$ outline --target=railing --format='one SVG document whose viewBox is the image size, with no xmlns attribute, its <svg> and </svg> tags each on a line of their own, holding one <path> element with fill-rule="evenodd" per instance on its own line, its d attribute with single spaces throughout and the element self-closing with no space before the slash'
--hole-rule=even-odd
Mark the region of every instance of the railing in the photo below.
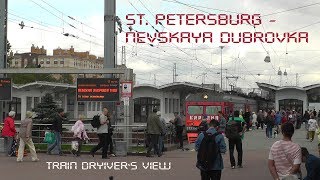
<svg viewBox="0 0 320 180">
<path fill-rule="evenodd" d="M 129 142 L 129 147 L 145 147 L 146 143 L 146 125 L 111 125 L 114 129 L 112 138 L 114 143 L 116 141 L 125 141 Z M 44 139 L 46 131 L 50 131 L 52 124 L 33 124 L 32 134 L 33 142 L 37 144 L 43 144 Z M 71 129 L 74 124 L 63 124 L 62 141 L 62 145 L 66 144 L 70 144 L 74 139 L 73 137 L 73 133 Z M 168 147 L 175 145 L 175 132 L 174 128 L 172 124 L 167 124 L 167 131 L 166 135 L 164 139 L 164 144 Z M 89 124 L 85 123 L 85 128 L 88 135 L 90 139 L 88 145 L 94 145 L 98 143 L 98 138 L 96 132 L 96 128 L 94 128 Z M 17 131 L 19 131 L 20 123 L 15 123 Z"/>
</svg>

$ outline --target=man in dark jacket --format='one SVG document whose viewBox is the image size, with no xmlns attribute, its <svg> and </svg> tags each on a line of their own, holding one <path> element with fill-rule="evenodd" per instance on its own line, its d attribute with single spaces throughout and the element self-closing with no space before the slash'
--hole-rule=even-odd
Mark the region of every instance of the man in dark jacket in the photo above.
<svg viewBox="0 0 320 180">
<path fill-rule="evenodd" d="M 309 154 L 308 150 L 304 147 L 301 148 L 302 156 L 302 162 L 304 162 L 306 167 L 307 172 L 307 176 L 303 179 L 306 180 L 319 180 L 320 178 L 320 158 L 317 157 L 311 154 Z"/>
<path fill-rule="evenodd" d="M 148 147 L 147 153 L 147 157 L 152 157 L 151 152 L 152 148 L 154 148 L 156 154 L 157 152 L 158 156 L 159 158 L 162 154 L 159 150 L 158 142 L 160 134 L 164 133 L 163 132 L 163 129 L 162 124 L 159 117 L 156 113 L 157 113 L 157 109 L 155 107 L 153 110 L 153 113 L 149 115 L 147 122 L 147 133 L 149 140 L 150 143 Z"/>
<path fill-rule="evenodd" d="M 61 141 L 62 127 L 62 123 L 64 114 L 64 110 L 60 108 L 61 109 L 57 109 L 57 112 L 55 116 L 54 117 L 52 127 L 53 132 L 54 130 L 55 137 L 55 141 L 48 149 L 48 154 L 51 154 L 51 152 L 57 145 L 58 147 L 59 155 L 61 156 L 63 155 L 61 147 Z"/>
<path fill-rule="evenodd" d="M 184 126 L 181 118 L 178 113 L 179 112 L 175 112 L 174 114 L 175 118 L 173 121 L 171 121 L 175 126 L 176 133 L 176 137 L 178 138 L 180 145 L 178 148 L 181 149 L 183 149 L 183 134 L 182 136 L 183 132 Z"/>
<path fill-rule="evenodd" d="M 223 159 L 221 153 L 225 153 L 226 151 L 226 146 L 223 135 L 219 133 L 219 134 L 215 136 L 215 141 L 220 153 L 218 155 L 214 161 L 212 162 L 213 166 L 209 169 L 211 170 L 203 170 L 203 169 L 199 163 L 198 161 L 197 163 L 197 167 L 200 169 L 201 173 L 201 179 L 204 180 L 220 180 L 221 178 L 221 173 L 224 167 L 223 163 Z M 213 120 L 210 121 L 209 126 L 210 126 L 208 130 L 206 132 L 209 134 L 213 134 L 217 133 L 219 122 L 213 119 Z M 198 137 L 195 143 L 195 150 L 198 151 L 199 151 L 202 141 L 204 138 L 205 137 L 203 131 Z"/>
</svg>

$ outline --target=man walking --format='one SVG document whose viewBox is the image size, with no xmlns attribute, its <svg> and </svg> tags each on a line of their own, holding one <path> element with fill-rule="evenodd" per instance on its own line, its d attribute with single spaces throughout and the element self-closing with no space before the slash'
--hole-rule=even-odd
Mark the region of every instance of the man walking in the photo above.
<svg viewBox="0 0 320 180">
<path fill-rule="evenodd" d="M 242 168 L 242 160 L 243 154 L 242 145 L 242 141 L 244 137 L 244 133 L 246 129 L 246 124 L 244 120 L 245 119 L 240 118 L 239 115 L 239 111 L 234 111 L 234 116 L 230 118 L 227 124 L 226 131 L 226 136 L 229 140 L 229 145 L 230 161 L 232 169 L 235 169 L 236 161 L 235 163 L 234 151 L 235 145 L 238 153 L 238 168 Z"/>
<path fill-rule="evenodd" d="M 106 107 L 102 109 L 104 110 L 100 116 L 100 125 L 97 130 L 97 134 L 99 138 L 99 144 L 93 148 L 90 152 L 91 155 L 94 156 L 95 152 L 102 148 L 102 159 L 109 159 L 108 154 L 109 137 L 110 134 L 108 133 L 110 120 L 108 117 L 108 110 Z"/>
<path fill-rule="evenodd" d="M 225 134 L 226 124 L 227 122 L 223 115 L 222 111 L 219 111 L 218 113 L 220 122 L 219 123 L 219 130 L 218 131 L 222 134 L 224 135 Z"/>
<path fill-rule="evenodd" d="M 220 180 L 221 178 L 221 173 L 224 167 L 223 163 L 223 159 L 221 153 L 225 153 L 226 151 L 226 146 L 223 135 L 217 132 L 218 126 L 219 126 L 219 122 L 214 119 L 210 121 L 209 125 L 209 129 L 205 132 L 200 133 L 195 143 L 195 149 L 198 153 L 197 158 L 197 167 L 200 169 L 201 173 L 201 180 Z M 208 159 L 212 160 L 207 163 L 205 163 L 207 159 Z"/>
<path fill-rule="evenodd" d="M 55 137 L 55 141 L 48 149 L 48 154 L 51 154 L 51 152 L 57 145 L 58 147 L 59 155 L 62 156 L 63 156 L 63 153 L 61 147 L 61 142 L 62 126 L 62 122 L 64 118 L 64 110 L 62 108 L 58 108 L 60 109 L 57 109 L 57 113 L 55 115 L 53 119 L 52 130 L 54 131 Z"/>
<path fill-rule="evenodd" d="M 147 152 L 147 157 L 152 157 L 151 152 L 152 148 L 154 148 L 156 154 L 157 154 L 159 158 L 162 154 L 159 150 L 159 146 L 158 142 L 159 140 L 159 136 L 163 133 L 162 124 L 159 117 L 156 113 L 157 113 L 157 109 L 155 108 L 153 109 L 153 113 L 149 115 L 147 122 L 147 132 L 150 144 L 149 144 Z"/>
<path fill-rule="evenodd" d="M 316 180 L 320 179 L 320 158 L 317 157 L 311 154 L 309 154 L 308 150 L 304 147 L 301 148 L 302 156 L 302 162 L 305 163 L 306 168 L 307 172 L 307 176 L 303 179 L 306 180 Z"/>
<path fill-rule="evenodd" d="M 184 128 L 183 123 L 181 118 L 178 114 L 178 112 L 176 112 L 174 113 L 175 119 L 171 122 L 175 125 L 176 131 L 176 135 L 180 144 L 181 145 L 177 148 L 179 149 L 183 149 L 183 135 L 182 137 L 183 131 L 183 126 Z"/>
</svg>

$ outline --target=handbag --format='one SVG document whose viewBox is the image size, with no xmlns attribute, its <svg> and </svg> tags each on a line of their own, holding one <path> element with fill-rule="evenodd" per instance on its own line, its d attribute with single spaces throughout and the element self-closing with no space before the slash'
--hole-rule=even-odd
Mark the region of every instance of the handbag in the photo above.
<svg viewBox="0 0 320 180">
<path fill-rule="evenodd" d="M 46 131 L 45 133 L 44 142 L 50 144 L 54 143 L 55 141 L 55 134 L 52 132 Z"/>
</svg>

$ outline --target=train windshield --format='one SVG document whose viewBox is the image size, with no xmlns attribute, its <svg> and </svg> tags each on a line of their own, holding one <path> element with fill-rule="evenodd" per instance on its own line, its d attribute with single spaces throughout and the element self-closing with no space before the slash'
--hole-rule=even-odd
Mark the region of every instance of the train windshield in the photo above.
<svg viewBox="0 0 320 180">
<path fill-rule="evenodd" d="M 191 115 L 198 115 L 203 114 L 203 106 L 188 106 L 188 114 Z"/>
<path fill-rule="evenodd" d="M 220 110 L 221 112 L 221 106 L 206 106 L 206 114 L 209 115 L 217 115 Z"/>
</svg>

